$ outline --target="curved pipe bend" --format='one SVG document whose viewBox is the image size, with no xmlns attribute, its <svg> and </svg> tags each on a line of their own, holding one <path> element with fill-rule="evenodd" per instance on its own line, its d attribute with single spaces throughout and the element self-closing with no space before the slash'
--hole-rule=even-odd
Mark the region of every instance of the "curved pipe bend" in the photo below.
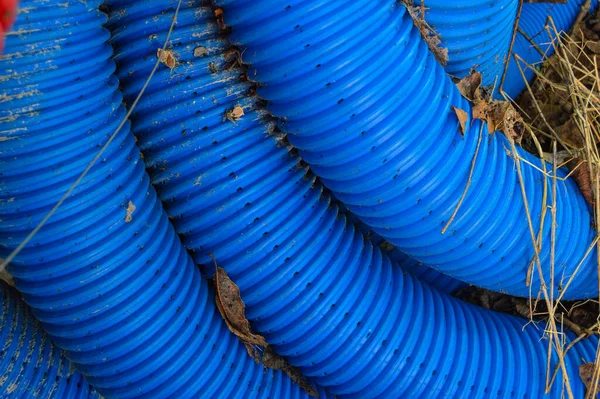
<svg viewBox="0 0 600 399">
<path fill-rule="evenodd" d="M 234 65 L 225 39 L 211 20 L 211 9 L 182 8 L 170 48 L 177 62 L 173 69 L 162 66 L 147 96 L 132 115 L 132 126 L 154 185 L 178 233 L 206 274 L 213 274 L 210 252 L 240 287 L 251 325 L 306 375 L 339 397 L 358 398 L 445 397 L 544 397 L 546 342 L 540 339 L 541 331 L 531 326 L 522 331 L 525 320 L 474 307 L 436 291 L 404 272 L 348 222 L 314 178 L 293 154 L 272 120 L 249 90 L 253 87 L 238 78 L 242 71 Z M 117 56 L 116 60 L 126 99 L 131 98 L 142 84 L 173 15 L 167 4 L 154 0 L 147 0 L 114 12 L 110 22 Z M 576 346 L 567 359 L 568 374 L 576 377 L 581 360 L 594 359 L 595 337 Z M 574 396 L 583 395 L 583 385 L 572 377 Z M 561 397 L 561 388 L 557 385 L 549 397 Z M 231 113 L 237 106 L 245 111 L 241 112 Z"/>
<path fill-rule="evenodd" d="M 475 285 L 520 296 L 529 296 L 530 288 L 525 285 L 528 267 L 534 254 L 517 172 L 508 141 L 500 134 L 488 135 L 485 127 L 475 121 L 462 136 L 452 106 L 470 112 L 470 106 L 432 56 L 404 8 L 391 1 L 384 7 L 381 3 L 337 1 L 312 2 L 310 7 L 301 2 L 286 2 L 285 8 L 275 1 L 262 1 L 250 8 L 244 0 L 222 0 L 215 2 L 225 10 L 226 23 L 232 26 L 232 42 L 241 46 L 244 62 L 250 65 L 249 76 L 261 84 L 257 93 L 267 101 L 267 109 L 282 120 L 281 126 L 310 167 L 346 206 L 379 234 L 408 254 L 449 275 Z M 569 179 L 558 182 L 557 207 L 557 236 L 570 238 L 556 243 L 555 287 L 564 286 L 583 261 L 564 298 L 586 298 L 597 296 L 595 249 L 585 258 L 586 251 L 595 237 L 588 208 L 574 183 Z M 519 149 L 518 154 L 530 164 L 521 163 L 528 204 L 536 232 L 539 225 L 544 185 L 541 161 Z M 446 234 L 440 234 L 465 190 L 473 157 L 477 155 L 470 186 L 460 210 Z M 540 255 L 546 281 L 550 281 L 549 245 L 545 245 Z M 551 243 L 547 217 L 542 242 Z M 532 293 L 540 290 L 539 275 L 534 274 Z M 559 170 L 559 178 L 565 177 L 565 171 Z"/>
<path fill-rule="evenodd" d="M 244 346 L 227 328 L 214 304 L 214 295 L 178 239 L 152 187 L 127 123 L 118 133 L 103 155 L 64 204 L 9 267 L 18 288 L 49 335 L 90 383 L 105 398 L 267 398 L 280 397 L 304 399 L 309 396 L 280 371 L 265 370 L 248 355 Z M 107 16 L 98 10 L 101 1 L 28 0 L 20 4 L 27 12 L 20 13 L 13 32 L 7 38 L 6 51 L 0 63 L 0 166 L 0 257 L 5 258 L 39 222 L 95 156 L 125 115 L 108 38 L 110 33 L 102 28 Z"/>
</svg>

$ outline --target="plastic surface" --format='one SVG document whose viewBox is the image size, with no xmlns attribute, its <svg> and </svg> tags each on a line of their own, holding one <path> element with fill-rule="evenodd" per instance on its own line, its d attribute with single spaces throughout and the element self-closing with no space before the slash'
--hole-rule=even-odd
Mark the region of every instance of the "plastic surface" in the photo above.
<svg viewBox="0 0 600 399">
<path fill-rule="evenodd" d="M 387 5 L 363 1 L 317 1 L 312 3 L 264 1 L 249 8 L 248 2 L 240 0 L 221 0 L 226 23 L 233 27 L 231 40 L 240 46 L 244 62 L 250 65 L 249 76 L 261 84 L 257 93 L 267 101 L 267 109 L 283 120 L 281 128 L 289 134 L 289 141 L 337 198 L 376 232 L 408 254 L 451 276 L 475 285 L 528 297 L 531 289 L 524 283 L 534 252 L 517 172 L 508 141 L 502 134 L 489 135 L 477 120 L 461 135 L 453 106 L 470 113 L 470 106 L 433 57 L 405 9 L 391 1 Z M 589 210 L 575 183 L 560 169 L 557 191 L 557 237 L 570 237 L 556 242 L 555 288 L 564 287 L 582 262 L 564 298 L 584 298 L 597 296 L 597 274 L 595 249 L 583 259 L 594 238 Z M 539 230 L 544 186 L 541 160 L 519 149 L 518 155 L 530 163 L 521 163 L 534 232 Z M 550 217 L 548 212 L 542 235 L 544 245 L 540 256 L 547 285 L 550 280 Z M 440 233 L 453 213 L 466 187 L 472 163 L 480 136 L 481 140 L 469 189 L 458 213 L 445 235 Z M 534 272 L 531 292 L 538 293 L 540 276 Z M 552 204 L 552 197 L 548 195 L 546 204 Z M 551 194 L 551 179 L 546 180 Z"/>
<path fill-rule="evenodd" d="M 253 207 L 264 208 L 267 201 L 271 203 L 267 209 L 274 210 L 276 202 L 266 196 L 290 178 L 296 181 L 304 179 L 303 186 L 321 189 L 311 176 L 302 173 L 284 174 L 277 168 L 292 169 L 299 159 L 287 156 L 288 149 L 276 147 L 276 143 L 262 137 L 270 134 L 275 126 L 273 121 L 261 124 L 256 120 L 247 121 L 247 116 L 238 121 L 228 121 L 226 115 L 238 105 L 248 111 L 254 109 L 261 110 L 261 106 L 255 104 L 255 99 L 244 98 L 244 94 L 251 90 L 251 86 L 240 82 L 237 75 L 243 72 L 239 69 L 233 69 L 228 72 L 211 75 L 206 71 L 227 68 L 237 58 L 233 52 L 227 55 L 226 42 L 206 8 L 201 16 L 185 6 L 179 19 L 172 51 L 178 65 L 172 70 L 164 66 L 158 73 L 146 96 L 133 113 L 134 129 L 153 180 L 178 231 L 184 238 L 186 246 L 195 252 L 197 263 L 213 265 L 208 255 L 217 243 L 233 242 L 236 234 L 244 235 L 246 240 L 260 240 L 264 233 L 253 227 L 251 216 L 241 216 L 254 212 Z M 109 25 L 113 31 L 118 73 L 124 92 L 126 103 L 132 103 L 154 64 L 155 47 L 160 45 L 168 28 L 170 8 L 157 1 L 140 2 L 131 7 L 130 2 L 110 1 L 105 4 L 114 11 Z M 393 253 L 405 269 L 421 276 L 435 287 L 446 292 L 452 292 L 465 284 L 438 273 L 397 251 Z M 260 165 L 253 165 L 248 178 L 253 182 L 261 176 L 279 176 L 277 180 L 265 181 L 256 188 L 242 187 L 246 192 L 238 196 L 234 191 L 235 181 L 245 182 L 244 178 L 228 176 L 246 165 L 252 165 L 261 155 Z M 239 131 L 234 125 L 242 125 L 241 130 L 260 131 L 260 135 L 254 134 L 250 145 L 239 138 L 235 141 L 236 148 L 228 140 L 224 145 L 211 138 L 210 132 L 225 130 L 230 138 Z M 225 161 L 222 147 L 235 153 L 240 152 L 243 145 L 252 147 L 252 151 L 241 164 Z M 224 164 L 219 172 L 204 173 L 203 165 L 218 160 Z M 267 224 L 264 231 L 272 231 L 281 220 Z M 210 155 L 198 155 L 201 150 L 210 147 Z M 227 251 L 241 251 L 245 246 L 237 249 L 230 243 Z M 227 93 L 226 103 L 213 104 Z M 160 21 L 151 20 L 150 16 L 160 15 Z M 281 161 L 272 161 L 276 156 L 285 158 Z M 261 119 L 255 113 L 249 119 Z M 235 98 L 240 98 L 242 103 L 236 104 Z"/>
<path fill-rule="evenodd" d="M 442 294 L 405 273 L 367 239 L 330 202 L 323 189 L 289 151 L 289 147 L 249 90 L 250 86 L 240 80 L 233 52 L 227 56 L 226 41 L 219 35 L 209 9 L 183 3 L 169 49 L 175 61 L 173 70 L 162 64 L 146 95 L 133 113 L 132 126 L 153 181 L 178 232 L 206 273 L 212 274 L 211 252 L 240 288 L 252 326 L 305 374 L 340 398 L 462 398 L 466 397 L 543 398 L 547 341 L 540 339 L 544 326 L 522 328 L 526 320 L 481 309 Z M 118 68 L 127 104 L 142 84 L 171 21 L 175 2 L 144 0 L 124 8 L 112 4 L 111 21 Z M 579 364 L 594 358 L 597 340 L 593 337 L 568 354 L 567 365 L 576 397 L 583 395 L 583 387 L 577 376 Z M 556 386 L 549 397 L 560 398 L 560 386 Z M 232 110 L 243 107 L 244 115 Z"/>
<path fill-rule="evenodd" d="M 418 261 L 387 242 L 379 235 L 371 230 L 355 215 L 347 210 L 343 205 L 338 202 L 338 205 L 350 223 L 354 224 L 355 228 L 371 240 L 373 244 L 380 247 L 385 254 L 394 262 L 400 265 L 402 269 L 416 277 L 423 282 L 443 293 L 452 294 L 461 289 L 468 287 L 468 284 L 437 271 Z"/>
<path fill-rule="evenodd" d="M 550 56 L 555 52 L 552 43 L 555 39 L 554 29 L 548 21 L 551 17 L 558 32 L 569 32 L 578 15 L 585 0 L 568 0 L 567 4 L 524 3 L 520 20 L 519 27 L 528 36 L 518 33 L 516 37 L 513 52 L 519 55 L 525 61 L 520 61 L 520 65 L 527 80 L 531 81 L 534 77 L 534 72 L 525 65 L 529 64 L 537 68 L 546 56 Z M 511 57 L 503 90 L 510 98 L 515 98 L 527 87 L 514 57 Z M 599 0 L 591 0 L 592 11 L 596 8 Z"/>
<path fill-rule="evenodd" d="M 441 40 L 440 47 L 448 49 L 448 61 L 445 67 L 446 72 L 454 77 L 461 78 L 469 75 L 472 68 L 482 73 L 483 84 L 498 87 L 504 70 L 504 65 L 507 58 L 519 1 L 515 0 L 425 0 L 425 20 L 439 36 Z M 418 9 L 420 1 L 415 1 Z"/>
<path fill-rule="evenodd" d="M 237 337 L 229 332 L 214 304 L 214 295 L 176 236 L 150 182 L 127 124 L 72 195 L 9 267 L 17 286 L 55 343 L 64 350 L 76 369 L 106 398 L 308 398 L 306 394 L 279 371 L 266 371 L 249 356 Z M 0 257 L 6 257 L 46 214 L 93 158 L 125 115 L 111 54 L 108 31 L 102 28 L 107 16 L 98 10 L 99 1 L 24 1 L 13 32 L 8 36 L 5 58 L 0 61 L 0 226 Z"/>
<path fill-rule="evenodd" d="M 20 298 L 18 292 L 0 280 L 0 306 L 2 310 L 0 314 L 0 341 L 2 345 L 0 352 L 0 387 L 1 397 L 6 399 L 10 398 L 81 399 L 98 399 L 99 395 L 87 384 L 80 373 L 71 369 L 71 365 L 62 352 L 51 343 L 49 337 L 42 330 L 41 326 L 33 317 L 30 310 Z"/>
</svg>

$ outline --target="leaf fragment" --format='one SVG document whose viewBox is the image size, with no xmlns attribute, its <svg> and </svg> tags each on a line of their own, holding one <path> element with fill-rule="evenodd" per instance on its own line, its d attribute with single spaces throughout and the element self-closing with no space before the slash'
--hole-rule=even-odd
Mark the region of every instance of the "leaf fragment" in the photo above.
<svg viewBox="0 0 600 399">
<path fill-rule="evenodd" d="M 598 386 L 594 389 L 593 384 L 595 379 L 594 377 L 597 371 L 595 363 L 586 363 L 581 365 L 579 371 L 580 377 L 586 388 L 588 392 L 593 391 L 597 392 L 600 391 L 600 387 Z M 598 382 L 596 378 L 597 386 Z"/>
<path fill-rule="evenodd" d="M 214 13 L 218 27 L 221 29 L 226 29 L 227 27 L 224 21 L 224 13 L 222 9 L 220 8 L 218 8 L 214 10 Z"/>
<path fill-rule="evenodd" d="M 235 107 L 231 110 L 227 110 L 225 114 L 224 120 L 228 120 L 233 123 L 235 124 L 235 122 L 241 119 L 241 117 L 245 115 L 244 110 L 241 106 L 237 105 L 235 105 Z"/>
<path fill-rule="evenodd" d="M 266 346 L 267 344 L 264 338 L 260 335 L 252 333 L 250 324 L 245 315 L 245 305 L 241 298 L 239 287 L 231 280 L 223 268 L 217 267 L 214 278 L 216 285 L 217 296 L 216 297 L 216 304 L 219 311 L 229 329 L 233 333 L 246 345 L 255 345 Z"/>
<path fill-rule="evenodd" d="M 482 74 L 478 72 L 474 72 L 460 80 L 457 84 L 459 91 L 463 97 L 470 101 L 476 101 L 481 100 L 481 94 L 480 90 L 482 82 Z"/>
<path fill-rule="evenodd" d="M 177 65 L 177 61 L 174 54 L 172 50 L 164 50 L 160 47 L 157 52 L 157 56 L 160 62 L 167 66 L 168 68 L 173 69 Z"/>
<path fill-rule="evenodd" d="M 472 118 L 481 120 L 487 123 L 488 133 L 492 134 L 496 131 L 500 131 L 507 137 L 514 140 L 520 144 L 522 138 L 524 126 L 524 121 L 516 109 L 509 102 L 489 99 L 489 94 L 481 87 L 482 79 L 480 72 L 474 72 L 470 75 L 458 81 L 457 86 L 462 96 L 469 100 L 472 104 Z"/>
<path fill-rule="evenodd" d="M 466 130 L 466 126 L 469 118 L 467 112 L 462 109 L 452 106 L 451 107 L 451 108 L 455 113 L 459 121 L 460 125 L 460 132 L 463 137 Z"/>
<path fill-rule="evenodd" d="M 136 209 L 136 207 L 131 200 L 130 202 L 129 200 L 126 210 L 125 223 L 130 223 L 133 219 L 132 215 Z"/>
<path fill-rule="evenodd" d="M 313 397 L 319 398 L 319 395 L 315 388 L 309 384 L 297 368 L 289 364 L 286 359 L 276 353 L 271 345 L 268 345 L 265 349 L 262 356 L 262 363 L 265 367 L 283 371 L 287 375 L 309 395 Z"/>
<path fill-rule="evenodd" d="M 213 257 L 216 267 L 214 278 L 217 293 L 216 298 L 216 305 L 229 330 L 240 339 L 245 346 L 248 353 L 258 364 L 262 364 L 264 367 L 283 371 L 297 384 L 311 396 L 319 398 L 319 396 L 316 390 L 305 379 L 297 368 L 293 366 L 283 357 L 277 354 L 272 346 L 268 344 L 263 336 L 252 332 L 250 324 L 245 315 L 245 305 L 241 298 L 240 289 L 229 277 L 225 270 L 216 265 L 216 261 Z M 264 351 L 261 354 L 257 347 L 263 347 Z"/>
</svg>

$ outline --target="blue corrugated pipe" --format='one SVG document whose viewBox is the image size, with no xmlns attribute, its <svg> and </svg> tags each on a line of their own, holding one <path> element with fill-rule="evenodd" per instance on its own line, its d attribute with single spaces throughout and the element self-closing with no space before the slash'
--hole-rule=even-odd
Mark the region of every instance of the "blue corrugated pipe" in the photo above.
<svg viewBox="0 0 600 399">
<path fill-rule="evenodd" d="M 357 216 L 347 210 L 343 205 L 338 202 L 340 209 L 346 216 L 349 222 L 354 224 L 355 228 L 371 240 L 373 244 L 379 246 L 390 258 L 394 262 L 400 265 L 403 270 L 411 274 L 432 287 L 442 292 L 449 294 L 455 293 L 461 289 L 468 287 L 468 284 L 439 272 L 427 266 L 394 247 L 388 243 L 379 235 L 371 230 L 359 220 Z"/>
<path fill-rule="evenodd" d="M 31 316 L 31 311 L 19 297 L 16 291 L 0 280 L 0 341 L 2 345 L 0 352 L 0 390 L 2 398 L 23 399 L 33 398 L 54 399 L 86 399 L 99 398 L 98 394 L 90 387 L 79 372 L 71 370 L 71 365 L 62 352 L 51 343 L 49 337 L 42 330 L 41 325 Z"/>
<path fill-rule="evenodd" d="M 306 394 L 279 371 L 265 371 L 249 357 L 240 341 L 228 331 L 214 304 L 214 296 L 178 240 L 150 184 L 133 137 L 126 125 L 70 197 L 9 267 L 17 286 L 50 336 L 91 384 L 106 398 L 275 398 L 308 398 Z M 5 258 L 47 213 L 100 149 L 125 115 L 108 41 L 109 32 L 101 27 L 107 16 L 97 10 L 101 1 L 23 0 L 14 33 L 9 34 L 4 58 L 0 62 L 0 235 L 0 257 Z"/>
<path fill-rule="evenodd" d="M 323 189 L 290 152 L 290 148 L 249 91 L 252 86 L 240 80 L 241 71 L 226 54 L 226 43 L 210 19 L 210 10 L 183 3 L 169 47 L 173 69 L 163 66 L 135 111 L 131 122 L 153 181 L 174 224 L 197 263 L 205 264 L 205 271 L 211 274 L 209 252 L 240 287 L 251 324 L 307 375 L 342 398 L 463 398 L 467 397 L 544 398 L 546 342 L 539 339 L 542 332 L 530 325 L 522 331 L 526 320 L 481 309 L 439 293 L 403 271 L 353 227 L 323 193 Z M 118 70 L 127 103 L 142 85 L 170 23 L 176 1 L 144 0 L 123 8 L 114 8 L 109 25 L 112 29 Z M 579 364 L 595 357 L 596 337 L 578 344 L 566 359 L 575 397 L 583 396 L 583 387 L 577 377 Z M 549 397 L 560 397 L 560 386 L 556 386 Z M 244 108 L 244 115 L 230 113 L 237 107 Z"/>
<path fill-rule="evenodd" d="M 131 7 L 131 1 L 104 1 L 108 7 L 123 7 L 127 9 L 122 12 L 115 12 L 113 20 L 109 25 L 115 34 L 113 42 L 117 52 L 116 57 L 119 69 L 118 74 L 124 88 L 125 102 L 132 103 L 143 84 L 147 75 L 152 68 L 154 60 L 148 53 L 148 46 L 145 40 L 151 39 L 155 45 L 165 38 L 156 36 L 157 33 L 163 33 L 169 29 L 164 26 L 165 18 L 160 26 L 144 22 L 143 29 L 136 25 L 131 26 L 132 21 L 143 17 L 148 14 L 159 15 L 169 10 L 169 6 L 155 1 L 145 2 L 137 2 L 135 7 Z M 450 293 L 467 285 L 440 273 L 436 272 L 398 251 L 393 251 L 394 256 L 400 259 L 404 268 L 416 275 L 422 276 L 423 280 L 443 291 Z M 188 236 L 195 235 L 194 244 L 187 244 L 188 248 L 196 249 L 205 245 L 201 242 L 215 234 L 220 241 L 225 237 L 219 237 L 221 231 L 210 231 L 208 235 L 202 230 L 189 231 L 190 227 L 186 227 L 179 233 L 184 233 Z M 166 201 L 168 211 L 172 193 L 162 194 L 160 183 L 164 180 L 165 170 L 162 164 L 154 167 L 161 176 L 157 182 L 160 196 Z M 219 38 L 221 42 L 221 53 L 224 47 L 222 35 L 212 22 L 212 30 L 205 32 L 206 39 L 210 41 Z M 171 73 L 168 69 L 160 72 L 158 76 L 163 76 L 163 81 L 170 85 Z M 202 263 L 212 264 L 205 250 L 203 254 Z M 152 151 L 146 152 L 148 164 L 153 166 L 157 162 L 149 161 L 152 157 Z M 221 212 L 216 214 L 224 220 L 229 216 Z M 134 125 L 134 132 L 139 136 L 140 127 Z M 205 17 L 197 22 L 208 26 Z M 197 220 L 201 216 L 195 215 L 188 220 Z M 250 90 L 250 87 L 241 85 L 241 90 Z M 227 110 L 222 108 L 221 122 Z M 181 210 L 174 210 L 174 215 L 181 215 Z M 186 46 L 195 46 L 195 43 L 185 43 Z M 155 90 L 154 86 L 149 89 L 150 94 Z M 145 65 L 145 69 L 140 69 L 140 64 Z M 143 54 L 144 60 L 140 62 L 141 54 Z M 143 141 L 139 144 L 144 148 Z M 188 129 L 179 129 L 183 132 Z M 153 5 L 148 9 L 148 4 Z M 183 68 L 182 64 L 177 69 Z M 228 223 L 236 223 L 234 220 Z M 154 51 L 153 47 L 150 52 Z"/>
<path fill-rule="evenodd" d="M 513 52 L 519 55 L 527 64 L 538 66 L 546 58 L 542 55 L 550 56 L 555 52 L 552 44 L 554 37 L 552 28 L 549 32 L 545 29 L 549 16 L 553 19 L 558 32 L 568 32 L 579 14 L 582 6 L 587 0 L 570 0 L 565 4 L 524 3 L 519 25 L 528 37 L 518 33 L 516 37 Z M 503 89 L 510 98 L 516 98 L 526 87 L 525 81 L 514 58 L 511 57 Z M 522 62 L 521 67 L 528 81 L 532 80 L 535 73 Z M 599 0 L 591 0 L 591 10 L 596 8 Z M 530 38 L 536 45 L 531 44 Z"/>
<path fill-rule="evenodd" d="M 498 86 L 504 69 L 504 63 L 507 58 L 517 11 L 519 0 L 425 0 L 425 20 L 441 38 L 441 48 L 448 49 L 448 60 L 445 69 L 448 74 L 458 78 L 462 78 L 469 75 L 472 69 L 482 72 L 483 85 Z M 417 9 L 420 9 L 420 0 L 414 2 Z"/>
<path fill-rule="evenodd" d="M 457 118 L 451 106 L 470 112 L 470 106 L 433 57 L 405 9 L 394 1 L 378 2 L 337 0 L 306 3 L 299 1 L 262 1 L 251 5 L 245 0 L 218 0 L 225 11 L 225 23 L 233 26 L 232 42 L 242 45 L 243 61 L 250 65 L 249 77 L 261 83 L 257 93 L 267 101 L 267 109 L 283 119 L 282 128 L 311 168 L 345 205 L 376 232 L 408 254 L 451 276 L 478 286 L 522 296 L 530 296 L 530 288 L 525 285 L 528 268 L 534 254 L 518 177 L 508 141 L 502 134 L 488 135 L 485 127 L 477 120 L 461 136 Z M 563 299 L 593 297 L 598 294 L 595 249 L 584 257 L 595 236 L 588 207 L 572 179 L 561 180 L 567 171 L 558 171 L 557 196 L 557 236 L 556 249 L 555 281 L 558 288 L 565 287 L 579 263 L 583 262 Z M 539 228 L 544 180 L 539 170 L 543 162 L 518 148 L 518 154 L 532 165 L 521 163 L 535 234 Z M 548 285 L 550 281 L 550 218 L 548 214 L 542 237 L 544 243 L 540 257 Z M 465 189 L 479 137 L 481 142 L 469 190 L 456 217 L 445 234 L 441 234 Z M 538 274 L 534 273 L 531 290 L 536 294 L 540 287 Z M 549 194 L 547 205 L 553 204 Z"/>
</svg>

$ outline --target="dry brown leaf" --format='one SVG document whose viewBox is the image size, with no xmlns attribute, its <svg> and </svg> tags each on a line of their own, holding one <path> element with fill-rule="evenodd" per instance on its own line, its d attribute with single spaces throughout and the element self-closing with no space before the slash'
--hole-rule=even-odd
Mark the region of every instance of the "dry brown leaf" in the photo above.
<svg viewBox="0 0 600 399">
<path fill-rule="evenodd" d="M 587 363 L 580 366 L 579 374 L 582 381 L 586 387 L 587 391 L 594 390 L 593 385 L 594 376 L 596 369 L 595 363 Z M 596 387 L 596 391 L 600 391 L 600 387 Z"/>
<path fill-rule="evenodd" d="M 460 80 L 457 84 L 458 89 L 463 97 L 470 101 L 477 101 L 481 99 L 480 89 L 482 82 L 482 74 L 478 72 L 474 72 L 466 77 Z"/>
<path fill-rule="evenodd" d="M 241 117 L 245 115 L 244 110 L 241 106 L 237 105 L 231 110 L 226 111 L 224 120 L 228 120 L 233 123 L 234 123 L 240 119 L 241 119 Z"/>
<path fill-rule="evenodd" d="M 262 363 L 265 367 L 283 371 L 294 382 L 307 392 L 311 396 L 318 398 L 319 396 L 317 391 L 305 379 L 297 368 L 289 364 L 286 359 L 277 354 L 273 349 L 271 345 L 268 345 L 265 349 L 262 356 Z"/>
<path fill-rule="evenodd" d="M 220 8 L 218 8 L 214 10 L 214 14 L 216 19 L 217 24 L 220 29 L 226 29 L 227 26 L 226 25 L 224 21 L 224 13 L 222 9 Z"/>
<path fill-rule="evenodd" d="M 561 139 L 564 142 L 571 148 L 580 149 L 584 149 L 586 145 L 585 139 L 585 135 L 581 131 L 576 121 L 574 116 L 572 115 L 566 122 L 559 126 L 555 128 L 556 133 Z"/>
<path fill-rule="evenodd" d="M 490 100 L 485 99 L 488 97 L 481 86 L 482 78 L 480 72 L 474 72 L 470 75 L 458 81 L 457 86 L 462 96 L 469 100 L 472 104 L 472 118 L 481 120 L 486 122 L 488 127 L 488 133 L 493 133 L 496 131 L 501 131 L 507 137 L 520 143 L 522 138 L 523 121 L 517 110 L 508 101 Z"/>
<path fill-rule="evenodd" d="M 245 315 L 245 305 L 241 298 L 239 287 L 231 280 L 224 269 L 216 266 L 216 271 L 214 278 L 217 292 L 216 299 L 216 304 L 219 311 L 230 331 L 240 339 L 245 346 L 248 353 L 257 363 L 262 364 L 267 368 L 282 370 L 296 383 L 310 395 L 318 398 L 319 396 L 315 389 L 307 382 L 301 374 L 298 369 L 289 364 L 286 359 L 276 353 L 271 345 L 269 345 L 261 335 L 252 333 L 250 324 Z M 263 347 L 264 351 L 262 356 L 255 346 Z M 212 258 L 216 265 L 216 259 Z"/>
<path fill-rule="evenodd" d="M 175 68 L 177 62 L 173 52 L 170 50 L 164 50 L 161 48 L 162 49 L 158 49 L 157 54 L 159 61 L 171 69 Z"/>
<path fill-rule="evenodd" d="M 573 169 L 572 177 L 575 181 L 579 187 L 582 194 L 585 200 L 590 207 L 594 208 L 594 193 L 589 165 L 585 162 L 578 162 Z"/>
<path fill-rule="evenodd" d="M 129 201 L 128 205 L 126 209 L 125 223 L 130 223 L 133 219 L 132 215 L 136 209 L 136 206 L 131 202 L 133 201 Z"/>
<path fill-rule="evenodd" d="M 455 113 L 459 121 L 460 125 L 460 132 L 464 137 L 464 134 L 466 130 L 466 126 L 469 118 L 467 112 L 459 108 L 452 106 L 451 107 L 451 108 Z"/>
<path fill-rule="evenodd" d="M 217 291 L 216 300 L 217 307 L 228 327 L 244 344 L 266 346 L 267 344 L 264 338 L 260 335 L 252 333 L 250 324 L 245 315 L 245 305 L 241 298 L 239 287 L 231 280 L 224 269 L 217 267 L 216 272 L 214 277 Z"/>
</svg>

